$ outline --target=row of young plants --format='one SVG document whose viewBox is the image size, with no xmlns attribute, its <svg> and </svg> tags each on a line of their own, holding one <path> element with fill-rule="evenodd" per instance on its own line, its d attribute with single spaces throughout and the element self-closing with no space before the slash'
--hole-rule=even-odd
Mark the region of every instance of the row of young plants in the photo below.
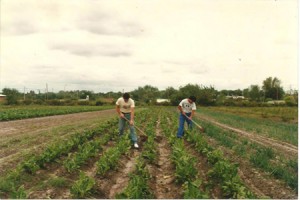
<svg viewBox="0 0 300 200">
<path fill-rule="evenodd" d="M 116 169 L 118 165 L 118 161 L 120 160 L 121 156 L 128 152 L 131 146 L 130 147 L 130 142 L 127 137 L 122 137 L 117 144 L 113 147 L 108 149 L 100 158 L 97 162 L 96 164 L 97 168 L 97 174 L 100 175 L 104 175 L 107 171 L 112 169 L 112 170 Z"/>
<path fill-rule="evenodd" d="M 200 153 L 203 156 L 207 158 L 208 164 L 211 168 L 208 172 L 209 184 L 208 182 L 207 187 L 220 185 L 222 192 L 222 198 L 255 198 L 253 194 L 245 187 L 238 174 L 238 165 L 233 163 L 226 159 L 221 151 L 215 149 L 209 145 L 202 136 L 200 130 L 195 128 L 192 130 L 185 130 L 185 137 L 189 143 L 193 144 L 196 151 Z M 169 114 L 170 122 L 177 121 L 177 116 L 173 114 Z M 176 133 L 176 129 L 171 131 Z M 189 162 L 192 163 L 192 161 Z"/>
<path fill-rule="evenodd" d="M 268 119 L 264 119 L 235 114 L 216 111 L 209 109 L 203 108 L 198 114 L 201 116 L 208 116 L 219 122 L 230 126 L 236 128 L 268 137 L 272 138 L 292 144 L 296 146 L 298 145 L 298 124 L 295 124 L 280 122 Z"/>
<path fill-rule="evenodd" d="M 198 131 L 194 130 L 195 131 L 187 131 L 187 141 L 188 141 L 194 144 L 195 150 L 204 156 L 207 157 L 208 163 L 211 168 L 208 172 L 208 176 L 210 179 L 211 184 L 220 184 L 222 191 L 223 198 L 236 198 L 240 199 L 245 198 L 255 198 L 255 196 L 245 187 L 238 174 L 238 164 L 233 163 L 224 157 L 223 153 L 219 149 L 215 149 L 209 145 Z"/>
<path fill-rule="evenodd" d="M 121 156 L 127 154 L 131 148 L 131 143 L 127 135 L 122 137 L 118 138 L 116 144 L 112 147 L 108 148 L 101 156 L 97 162 L 95 163 L 97 176 L 102 177 L 111 170 L 115 170 L 119 166 L 119 162 L 121 158 Z M 95 178 L 87 175 L 81 171 L 78 179 L 72 185 L 70 189 L 70 193 L 71 193 L 73 198 L 88 198 L 92 196 L 97 190 L 96 186 L 96 182 Z M 140 124 L 145 122 L 149 118 L 148 116 L 150 112 L 149 111 L 145 111 L 139 113 L 138 117 L 136 117 L 137 121 L 135 122 Z M 138 189 L 142 189 L 139 184 Z M 133 195 L 135 193 L 129 193 Z"/>
<path fill-rule="evenodd" d="M 75 171 L 79 169 L 86 161 L 92 157 L 94 157 L 98 154 L 101 149 L 102 151 L 102 146 L 112 139 L 115 135 L 111 133 L 112 134 L 106 134 L 102 137 L 88 142 L 81 145 L 79 145 L 78 149 L 79 150 L 74 153 L 70 153 L 69 152 L 68 157 L 63 163 L 63 165 L 68 172 L 70 173 Z"/>
<path fill-rule="evenodd" d="M 207 122 L 201 122 L 206 128 L 205 134 L 213 138 L 221 144 L 221 145 L 231 149 L 238 155 L 242 157 L 250 163 L 255 167 L 260 169 L 268 173 L 277 179 L 283 180 L 288 186 L 297 191 L 298 187 L 298 162 L 297 158 L 292 159 L 288 158 L 276 151 L 269 147 L 265 147 L 261 145 L 242 138 L 235 134 L 230 131 L 226 130 L 214 125 Z"/>
<path fill-rule="evenodd" d="M 16 166 L 16 168 L 8 172 L 5 176 L 0 178 L 0 192 L 1 196 L 6 196 L 10 198 L 26 198 L 27 196 L 23 184 L 26 179 L 26 177 L 35 175 L 36 172 L 40 169 L 46 169 L 46 164 L 54 162 L 61 157 L 68 155 L 71 151 L 75 151 L 79 146 L 84 146 L 84 144 L 91 140 L 96 136 L 103 135 L 110 135 L 111 133 L 102 134 L 104 133 L 110 128 L 112 124 L 116 124 L 116 118 L 100 125 L 97 129 L 86 131 L 82 133 L 77 133 L 68 138 L 56 143 L 49 145 L 41 154 L 37 155 L 33 155 Z"/>
<path fill-rule="evenodd" d="M 143 150 L 139 157 L 138 157 L 136 162 L 135 171 L 129 175 L 130 179 L 128 184 L 126 188 L 120 193 L 116 195 L 116 198 L 121 199 L 151 199 L 155 198 L 155 197 L 149 186 L 149 181 L 153 178 L 149 172 L 147 165 L 150 164 L 154 164 L 157 160 L 158 151 L 157 148 L 157 144 L 155 140 L 156 135 L 155 128 L 157 121 L 157 117 L 152 116 L 148 117 L 148 122 L 144 130 L 145 134 L 148 136 L 147 141 L 143 145 Z"/>
<path fill-rule="evenodd" d="M 116 145 L 106 150 L 99 159 L 96 163 L 96 174 L 103 176 L 110 170 L 113 170 L 117 168 L 121 155 L 122 155 L 129 151 L 130 147 L 130 142 L 127 137 L 123 137 L 118 139 Z M 78 179 L 71 185 L 70 192 L 73 198 L 87 198 L 94 193 L 96 189 L 95 187 L 96 183 L 95 178 L 87 175 L 82 171 L 80 171 L 80 174 Z"/>
<path fill-rule="evenodd" d="M 167 137 L 172 149 L 171 159 L 175 166 L 175 175 L 177 183 L 182 184 L 183 188 L 183 198 L 188 199 L 209 199 L 209 194 L 202 189 L 202 180 L 199 178 L 198 171 L 196 168 L 197 159 L 189 154 L 185 148 L 184 140 L 176 138 L 176 133 L 178 126 L 174 122 L 178 120 L 174 118 L 172 113 L 168 113 L 162 116 L 162 129 L 165 136 Z"/>
<path fill-rule="evenodd" d="M 112 106 L 100 106 L 102 107 L 96 106 L 46 106 L 11 106 L 3 107 L 4 106 L 0 107 L 0 121 L 5 121 L 21 119 L 25 119 L 29 118 L 40 117 L 56 115 L 61 115 L 75 113 L 84 112 L 105 110 L 113 108 Z"/>
<path fill-rule="evenodd" d="M 203 111 L 210 110 L 215 112 L 230 113 L 236 114 L 239 115 L 253 116 L 257 118 L 267 118 L 280 120 L 284 122 L 289 122 L 289 121 L 297 119 L 298 115 L 298 108 L 296 107 L 286 107 L 280 107 L 231 107 L 211 107 L 201 108 L 201 112 Z"/>
</svg>

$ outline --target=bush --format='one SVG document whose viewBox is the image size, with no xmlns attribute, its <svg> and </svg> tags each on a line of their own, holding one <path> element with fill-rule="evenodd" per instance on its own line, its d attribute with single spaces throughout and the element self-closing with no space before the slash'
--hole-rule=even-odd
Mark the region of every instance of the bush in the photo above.
<svg viewBox="0 0 300 200">
<path fill-rule="evenodd" d="M 95 105 L 98 106 L 102 106 L 104 103 L 102 101 L 98 100 L 99 101 L 96 101 Z"/>
<path fill-rule="evenodd" d="M 35 104 L 42 105 L 46 103 L 42 100 L 40 99 L 39 99 L 38 99 L 34 101 Z"/>
<path fill-rule="evenodd" d="M 48 100 L 47 103 L 48 105 L 59 106 L 64 105 L 64 102 L 60 101 L 56 99 L 52 100 Z"/>
<path fill-rule="evenodd" d="M 33 103 L 33 101 L 29 99 L 28 100 L 24 100 L 22 103 L 26 105 L 34 104 Z"/>
<path fill-rule="evenodd" d="M 89 101 L 80 101 L 79 100 L 78 105 L 89 105 Z"/>
<path fill-rule="evenodd" d="M 286 104 L 286 105 L 291 106 L 295 106 L 297 104 L 295 99 L 294 96 L 288 96 L 284 98 L 284 100 Z"/>
</svg>

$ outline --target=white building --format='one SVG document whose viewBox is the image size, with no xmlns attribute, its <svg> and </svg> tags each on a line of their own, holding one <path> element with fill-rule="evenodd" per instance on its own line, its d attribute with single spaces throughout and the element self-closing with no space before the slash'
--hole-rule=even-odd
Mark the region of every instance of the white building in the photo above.
<svg viewBox="0 0 300 200">
<path fill-rule="evenodd" d="M 6 95 L 0 94 L 0 102 L 5 100 L 6 99 Z"/>
<path fill-rule="evenodd" d="M 162 103 L 166 102 L 169 103 L 170 101 L 170 99 L 156 99 L 157 104 L 158 103 Z"/>
</svg>

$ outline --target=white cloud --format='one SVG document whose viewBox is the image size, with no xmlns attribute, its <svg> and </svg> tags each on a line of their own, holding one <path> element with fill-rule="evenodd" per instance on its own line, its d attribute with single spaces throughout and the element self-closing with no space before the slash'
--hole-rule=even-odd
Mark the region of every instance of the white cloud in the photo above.
<svg viewBox="0 0 300 200">
<path fill-rule="evenodd" d="M 298 29 L 297 18 L 297 1 L 249 0 L 241 1 L 237 0 L 219 1 L 200 0 L 142 1 L 128 0 L 120 3 L 120 1 L 72 0 L 59 1 L 33 0 L 22 1 L 14 0 L 3 0 L 1 4 L 1 55 L 0 88 L 7 87 L 23 88 L 24 86 L 34 88 L 45 87 L 46 82 L 56 90 L 60 90 L 67 85 L 67 89 L 91 89 L 95 91 L 118 91 L 135 89 L 146 84 L 152 85 L 162 89 L 171 86 L 177 88 L 189 83 L 216 87 L 216 89 L 243 89 L 254 84 L 261 85 L 263 80 L 270 76 L 279 78 L 285 87 L 298 87 L 297 38 Z"/>
</svg>

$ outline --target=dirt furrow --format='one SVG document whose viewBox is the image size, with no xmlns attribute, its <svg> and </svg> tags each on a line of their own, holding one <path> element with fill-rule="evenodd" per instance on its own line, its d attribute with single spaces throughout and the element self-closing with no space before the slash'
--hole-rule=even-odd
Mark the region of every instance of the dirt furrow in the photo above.
<svg viewBox="0 0 300 200">
<path fill-rule="evenodd" d="M 150 184 L 153 190 L 154 190 L 154 194 L 157 199 L 180 199 L 182 196 L 182 190 L 181 186 L 175 183 L 175 167 L 172 163 L 171 158 L 171 148 L 167 140 L 161 133 L 160 125 L 160 121 L 158 119 L 156 129 L 156 137 L 155 141 L 158 143 L 158 160 L 157 165 L 153 165 L 149 168 L 151 173 L 154 177 L 154 183 Z"/>
<path fill-rule="evenodd" d="M 188 152 L 192 155 L 197 159 L 197 163 L 196 167 L 198 171 L 199 179 L 201 179 L 202 182 L 203 180 L 202 184 L 202 190 L 205 191 L 205 188 L 203 188 L 205 185 L 209 184 L 209 178 L 207 175 L 210 168 L 210 167 L 208 164 L 207 158 L 199 153 L 194 149 L 194 145 L 189 143 L 186 140 L 185 142 L 185 146 Z M 222 198 L 222 195 L 221 190 L 218 186 L 214 186 L 212 190 L 210 192 L 210 196 L 214 199 L 218 199 Z"/>
<path fill-rule="evenodd" d="M 89 130 L 98 126 L 104 119 L 108 119 L 116 116 L 115 111 L 113 110 L 105 110 L 101 111 L 89 112 L 71 114 L 28 119 L 4 122 L 0 122 L 0 141 L 1 145 L 0 150 L 0 174 L 3 174 L 6 170 L 20 162 L 28 155 L 32 153 L 37 153 L 52 142 L 68 136 L 77 132 L 81 132 L 85 130 Z"/>
<path fill-rule="evenodd" d="M 273 138 L 268 138 L 257 134 L 251 133 L 235 128 L 229 126 L 218 122 L 210 118 L 204 117 L 199 117 L 199 114 L 197 117 L 201 119 L 212 123 L 222 128 L 233 131 L 233 132 L 237 133 L 242 136 L 246 137 L 252 141 L 260 144 L 267 147 L 271 146 L 272 147 L 280 150 L 286 153 L 287 154 L 291 154 L 295 156 L 299 155 L 298 154 L 298 148 L 295 146 L 288 143 L 272 139 Z"/>
<path fill-rule="evenodd" d="M 133 154 L 129 159 L 127 156 L 127 160 L 122 166 L 122 170 L 119 171 L 115 174 L 111 180 L 114 183 L 110 186 L 109 191 L 109 192 L 106 197 L 106 198 L 113 199 L 115 198 L 116 194 L 121 193 L 128 184 L 129 180 L 130 179 L 128 175 L 135 170 L 136 160 L 140 154 L 140 152 L 136 151 L 135 150 Z M 101 185 L 102 191 L 108 191 L 103 188 L 105 188 L 105 184 Z M 107 182 L 106 180 L 105 183 Z"/>
<path fill-rule="evenodd" d="M 263 198 L 286 199 L 297 199 L 297 195 L 296 192 L 286 185 L 284 182 L 274 178 L 270 174 L 253 167 L 248 161 L 241 157 L 235 155 L 233 151 L 229 149 L 219 145 L 214 139 L 210 139 L 205 136 L 206 140 L 211 146 L 215 146 L 219 148 L 223 152 L 225 157 L 234 163 L 239 163 L 239 174 L 245 185 L 259 198 Z"/>
<path fill-rule="evenodd" d="M 65 168 L 64 168 L 62 164 L 66 157 L 62 158 L 57 162 L 61 164 L 53 163 L 51 163 L 46 166 L 46 168 L 39 171 L 37 173 L 35 176 L 36 183 L 30 183 L 30 186 L 36 187 L 36 185 L 40 184 L 41 180 L 45 183 L 47 183 L 51 178 L 56 177 L 63 177 L 69 183 L 73 183 L 78 177 L 78 171 L 76 171 L 72 173 L 67 172 Z M 41 189 L 37 190 L 33 188 L 32 191 L 29 196 L 31 198 L 35 198 L 44 199 L 48 198 L 63 199 L 67 199 L 71 198 L 70 189 L 70 185 L 67 187 L 54 188 L 49 186 L 44 189 Z M 96 166 L 95 164 L 97 160 L 101 157 L 106 150 L 107 149 L 115 145 L 115 141 L 109 141 L 108 143 L 102 146 L 102 149 L 96 157 L 91 158 L 82 166 L 81 166 L 80 170 L 91 176 L 96 174 Z"/>
<path fill-rule="evenodd" d="M 68 125 L 76 124 L 84 120 L 88 120 L 95 119 L 99 118 L 99 121 L 112 116 L 116 116 L 116 113 L 114 109 L 109 109 L 111 110 L 107 110 L 90 112 L 77 113 L 64 115 L 59 115 L 44 117 L 19 120 L 8 121 L 4 122 L 0 122 L 0 135 L 2 139 L 18 135 L 21 135 L 25 133 L 30 133 L 36 131 L 41 131 L 50 130 L 56 127 Z"/>
</svg>

